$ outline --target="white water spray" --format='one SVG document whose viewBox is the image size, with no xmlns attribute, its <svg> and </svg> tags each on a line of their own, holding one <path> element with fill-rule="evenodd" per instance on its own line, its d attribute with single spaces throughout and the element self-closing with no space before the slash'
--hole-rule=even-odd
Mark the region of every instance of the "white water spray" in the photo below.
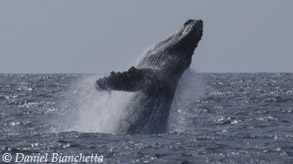
<svg viewBox="0 0 293 164">
<path fill-rule="evenodd" d="M 202 96 L 206 88 L 204 83 L 204 79 L 192 69 L 187 69 L 181 78 L 176 90 L 175 96 L 172 105 L 169 118 L 169 126 L 168 131 L 171 131 L 182 132 L 188 129 L 189 126 L 192 125 L 192 120 L 190 119 L 194 118 L 189 111 L 192 110 L 196 110 L 194 106 L 195 106 L 196 101 Z"/>
<path fill-rule="evenodd" d="M 103 91 L 97 91 L 95 88 L 95 83 L 99 76 L 92 75 L 83 77 L 76 81 L 72 86 L 66 99 L 69 99 L 65 102 L 71 102 L 71 104 L 67 104 L 71 108 L 69 112 L 76 117 L 68 117 L 75 120 L 68 120 L 70 125 L 67 130 L 71 131 L 88 132 L 113 133 L 115 133 L 117 127 L 120 121 L 123 117 L 127 115 L 126 111 L 122 109 L 124 109 L 129 99 L 132 94 L 131 92 L 126 92 L 112 91 L 111 93 Z"/>
</svg>

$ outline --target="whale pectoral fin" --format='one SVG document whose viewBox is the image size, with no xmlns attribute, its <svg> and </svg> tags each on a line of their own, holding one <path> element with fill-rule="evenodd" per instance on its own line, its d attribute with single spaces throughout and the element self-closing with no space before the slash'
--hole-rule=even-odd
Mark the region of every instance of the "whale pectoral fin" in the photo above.
<svg viewBox="0 0 293 164">
<path fill-rule="evenodd" d="M 128 91 L 132 91 L 130 92 L 137 91 L 142 89 L 147 85 L 148 85 L 152 83 L 153 69 L 136 69 L 135 67 L 131 67 L 129 70 L 121 73 L 120 72 L 114 73 L 116 72 L 111 72 L 110 76 L 103 78 L 100 79 L 96 81 L 96 89 L 99 90 L 111 90 Z"/>
</svg>

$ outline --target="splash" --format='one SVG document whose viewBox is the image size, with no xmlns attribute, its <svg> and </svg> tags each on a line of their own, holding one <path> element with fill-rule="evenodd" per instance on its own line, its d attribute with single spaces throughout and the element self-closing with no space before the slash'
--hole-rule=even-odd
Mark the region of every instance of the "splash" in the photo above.
<svg viewBox="0 0 293 164">
<path fill-rule="evenodd" d="M 191 115 L 198 112 L 189 112 L 192 110 L 197 110 L 193 108 L 195 105 L 202 95 L 203 95 L 206 88 L 203 77 L 191 69 L 187 69 L 189 70 L 186 70 L 181 79 L 178 85 L 172 105 L 169 118 L 169 124 L 168 131 L 171 132 L 182 132 L 188 129 L 192 124 L 192 120 L 195 116 Z"/>
<path fill-rule="evenodd" d="M 82 77 L 72 84 L 66 97 L 65 104 L 70 107 L 69 114 L 70 116 L 67 115 L 70 120 L 68 120 L 68 126 L 67 130 L 71 131 L 86 132 L 114 133 L 116 132 L 118 126 L 120 121 L 127 113 L 123 111 L 132 93 L 128 92 L 120 92 L 116 91 L 108 92 L 98 92 L 95 88 L 95 81 L 102 76 L 91 75 Z"/>
</svg>

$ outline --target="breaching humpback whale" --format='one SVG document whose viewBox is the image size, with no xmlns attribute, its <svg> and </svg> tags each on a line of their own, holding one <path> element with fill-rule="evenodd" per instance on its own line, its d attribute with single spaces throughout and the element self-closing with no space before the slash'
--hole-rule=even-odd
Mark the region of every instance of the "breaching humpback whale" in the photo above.
<svg viewBox="0 0 293 164">
<path fill-rule="evenodd" d="M 125 110 L 128 110 L 128 115 L 124 118 L 120 120 L 121 122 L 117 129 L 117 133 L 134 134 L 154 134 L 166 132 L 167 128 L 169 114 L 177 85 L 183 73 L 190 65 L 194 51 L 202 37 L 203 29 L 203 20 L 187 20 L 184 24 L 178 31 L 166 39 L 156 44 L 153 48 L 146 52 L 145 56 L 136 67 L 131 67 L 128 71 L 122 72 L 111 72 L 110 76 L 99 79 L 96 82 L 96 86 L 97 90 L 113 90 L 135 92 L 129 101 Z"/>
</svg>

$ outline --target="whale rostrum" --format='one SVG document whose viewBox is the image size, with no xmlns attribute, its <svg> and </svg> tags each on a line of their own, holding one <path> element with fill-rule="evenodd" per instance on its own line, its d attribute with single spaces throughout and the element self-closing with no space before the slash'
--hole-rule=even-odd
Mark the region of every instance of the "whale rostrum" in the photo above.
<svg viewBox="0 0 293 164">
<path fill-rule="evenodd" d="M 129 113 L 126 117 L 120 120 L 121 124 L 117 128 L 117 133 L 132 134 L 154 134 L 167 132 L 168 119 L 172 103 L 178 82 L 186 69 L 188 69 L 191 63 L 194 51 L 202 37 L 203 31 L 203 20 L 187 20 L 179 30 L 169 37 L 161 41 L 148 51 L 136 67 L 131 67 L 128 71 L 122 72 L 113 72 L 107 77 L 101 78 L 96 81 L 96 89 L 100 91 L 103 90 L 113 90 L 134 92 L 125 109 Z"/>
</svg>

